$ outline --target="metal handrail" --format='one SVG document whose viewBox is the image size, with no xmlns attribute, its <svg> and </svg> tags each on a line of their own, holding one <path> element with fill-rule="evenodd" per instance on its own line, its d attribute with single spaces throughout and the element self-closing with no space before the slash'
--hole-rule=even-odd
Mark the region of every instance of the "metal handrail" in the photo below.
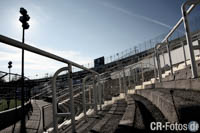
<svg viewBox="0 0 200 133">
<path fill-rule="evenodd" d="M 75 126 L 75 122 L 74 105 L 73 97 L 72 74 L 72 66 L 74 66 L 82 69 L 92 73 L 93 75 L 97 75 L 100 74 L 96 72 L 78 64 L 71 61 L 63 58 L 54 54 L 50 53 L 35 47 L 29 45 L 18 41 L 7 37 L 2 35 L 0 35 L 0 42 L 7 44 L 11 46 L 19 48 L 23 50 L 28 50 L 26 51 L 32 52 L 36 54 L 40 55 L 53 59 L 67 64 L 68 66 L 69 67 L 65 67 L 58 70 L 56 72 L 54 75 L 52 83 L 53 87 L 53 118 L 54 131 L 55 133 L 58 132 L 58 128 L 57 119 L 56 117 L 66 115 L 70 113 L 57 113 L 57 107 L 56 90 L 56 85 L 55 87 L 56 78 L 60 72 L 64 71 L 62 70 L 66 70 L 68 71 L 69 85 L 71 110 L 71 116 L 72 128 L 72 132 L 76 132 Z"/>
<path fill-rule="evenodd" d="M 191 1 L 187 1 L 182 5 L 181 9 L 184 27 L 185 27 L 185 33 L 187 44 L 189 51 L 189 55 L 191 63 L 191 66 L 192 78 L 197 78 L 198 76 L 196 64 L 195 59 L 193 48 L 192 41 L 190 33 L 190 29 L 189 27 L 187 15 L 186 11 L 186 7 L 187 5 L 191 5 L 191 4 L 195 5 L 200 3 L 200 0 L 189 0 Z"/>
<path fill-rule="evenodd" d="M 47 52 L 38 48 L 31 46 L 25 43 L 20 42 L 16 40 L 12 39 L 2 35 L 0 35 L 0 42 L 7 44 L 11 46 L 12 46 L 22 49 L 38 54 L 52 59 L 65 63 L 70 64 L 73 66 L 75 66 L 82 69 L 86 70 L 92 73 L 98 74 L 100 74 L 95 71 L 89 69 L 83 66 L 69 60 L 68 60 L 56 55 L 49 52 Z"/>
<path fill-rule="evenodd" d="M 96 100 L 97 96 L 97 91 L 96 93 L 97 90 L 95 82 L 96 78 L 95 80 L 95 75 L 89 75 L 83 78 L 82 87 L 82 94 L 83 98 L 82 96 L 83 100 L 82 98 L 83 102 L 83 108 L 84 118 L 86 122 L 87 120 L 86 109 L 86 105 L 92 104 L 90 105 L 94 106 L 95 113 L 97 113 L 98 109 L 97 108 L 97 98 Z M 94 103 L 92 103 L 92 101 L 89 102 L 91 103 L 86 103 L 86 97 L 85 93 L 86 87 L 86 82 L 89 78 L 93 77 L 93 96 L 94 94 L 93 99 L 94 99 Z M 91 97 L 90 95 L 89 98 Z"/>
<path fill-rule="evenodd" d="M 69 78 L 71 75 L 71 68 L 70 70 L 71 65 L 68 66 L 70 67 L 64 67 L 56 71 L 56 72 L 53 77 L 52 83 L 53 93 L 53 120 L 54 132 L 57 133 L 58 133 L 58 126 L 57 117 L 62 116 L 71 115 L 72 128 L 72 132 L 76 132 L 75 129 L 75 118 L 74 107 L 73 94 L 72 79 L 69 79 L 69 84 L 70 96 L 71 112 L 63 113 L 58 113 L 57 108 L 57 103 L 56 88 L 56 79 L 58 76 L 58 74 L 64 71 L 69 71 Z"/>
<path fill-rule="evenodd" d="M 167 41 L 168 39 L 174 32 L 183 21 L 183 17 L 181 17 L 177 23 L 170 31 L 166 36 L 161 42 L 163 43 Z M 188 16 L 189 15 L 193 9 L 194 9 L 196 5 L 194 4 L 192 4 L 187 11 Z"/>
<path fill-rule="evenodd" d="M 161 82 L 162 78 L 161 74 L 160 65 L 158 50 L 161 46 L 162 45 L 166 45 L 167 47 L 168 54 L 169 56 L 171 71 L 171 72 L 173 76 L 173 71 L 171 58 L 171 54 L 170 52 L 168 40 L 169 38 L 179 26 L 183 21 L 184 25 L 186 25 L 185 28 L 187 28 L 186 31 L 186 39 L 188 42 L 188 46 L 190 50 L 190 54 L 192 67 L 191 71 L 192 71 L 193 78 L 196 78 L 197 76 L 197 69 L 195 68 L 196 66 L 195 67 L 194 55 L 191 44 L 191 40 L 189 30 L 188 24 L 185 22 L 187 18 L 186 18 L 191 12 L 195 7 L 199 2 L 200 4 L 200 0 L 189 0 L 191 1 L 187 1 L 184 3 L 183 4 L 181 8 L 182 10 L 182 16 L 178 22 L 177 23 L 166 36 L 161 42 L 161 43 L 156 44 L 154 50 L 155 50 L 155 54 L 157 54 L 156 58 L 157 58 L 158 73 L 159 77 L 159 81 Z M 185 7 L 186 5 L 190 5 L 189 10 L 188 8 L 187 12 Z"/>
</svg>

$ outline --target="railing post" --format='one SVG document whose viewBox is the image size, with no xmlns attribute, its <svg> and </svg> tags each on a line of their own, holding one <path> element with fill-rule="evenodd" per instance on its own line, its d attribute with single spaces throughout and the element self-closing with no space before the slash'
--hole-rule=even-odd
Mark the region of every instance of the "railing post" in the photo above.
<svg viewBox="0 0 200 133">
<path fill-rule="evenodd" d="M 69 62 L 68 67 L 69 71 L 68 69 L 69 73 L 68 74 L 69 84 L 70 98 L 70 102 L 71 108 L 70 106 L 71 110 L 71 119 L 72 129 L 72 133 L 75 133 L 76 132 L 75 125 L 75 119 L 74 104 L 73 92 L 73 88 L 72 73 L 72 66 Z"/>
<path fill-rule="evenodd" d="M 162 75 L 160 63 L 160 59 L 157 49 L 155 47 L 155 51 L 157 63 L 158 70 L 159 82 L 162 82 Z"/>
<path fill-rule="evenodd" d="M 167 43 L 166 45 L 169 59 L 170 67 L 172 77 L 174 75 L 173 71 L 173 67 L 172 63 L 171 54 L 169 43 L 167 40 L 166 44 Z"/>
<path fill-rule="evenodd" d="M 198 44 L 200 47 L 200 40 L 198 40 Z M 200 48 L 199 50 L 199 57 L 200 55 Z"/>
<path fill-rule="evenodd" d="M 104 104 L 104 87 L 105 89 L 104 80 L 102 83 L 102 101 Z"/>
<path fill-rule="evenodd" d="M 119 89 L 121 90 L 119 90 L 121 94 L 122 87 L 121 82 L 121 76 L 120 71 L 118 75 L 119 75 Z"/>
<path fill-rule="evenodd" d="M 166 65 L 165 60 L 164 51 L 162 51 L 163 62 L 163 66 L 165 66 Z"/>
<path fill-rule="evenodd" d="M 98 87 L 98 93 L 99 101 L 98 99 L 99 102 L 100 110 L 102 110 L 102 102 L 101 101 L 102 97 L 102 93 L 101 84 L 99 82 Z"/>
<path fill-rule="evenodd" d="M 57 71 L 56 72 L 53 77 L 52 82 L 52 91 L 53 95 L 52 93 L 53 99 L 52 98 L 53 104 L 53 121 L 54 133 L 58 133 L 58 128 L 57 124 L 58 126 L 57 117 L 58 116 L 57 109 L 57 103 L 56 88 L 56 79 L 59 73 L 65 70 L 67 71 L 68 69 L 68 67 L 63 67 L 65 68 L 62 68 Z"/>
<path fill-rule="evenodd" d="M 88 98 L 90 105 L 92 102 L 92 97 L 91 90 L 91 86 L 89 86 L 88 92 L 89 96 L 89 100 Z"/>
<path fill-rule="evenodd" d="M 155 62 L 156 58 L 156 54 L 154 52 L 153 54 L 153 58 L 154 68 L 154 72 L 155 82 L 157 80 L 157 76 L 156 67 L 156 60 Z"/>
<path fill-rule="evenodd" d="M 82 85 L 83 84 L 82 89 L 82 93 L 83 103 L 82 102 L 83 106 L 84 117 L 85 121 L 87 121 L 86 110 L 86 101 L 85 96 L 86 98 L 85 94 L 86 86 L 86 81 L 85 83 L 86 79 L 84 77 L 83 81 Z"/>
<path fill-rule="evenodd" d="M 139 79 L 137 78 L 139 78 L 138 73 L 139 68 L 138 70 L 138 63 L 134 69 L 134 72 L 135 76 L 134 74 L 135 82 L 135 86 L 137 84 Z"/>
<path fill-rule="evenodd" d="M 128 78 L 129 86 L 128 84 L 130 90 L 131 82 L 131 67 L 129 70 L 129 74 Z"/>
<path fill-rule="evenodd" d="M 142 78 L 142 82 L 144 82 L 144 76 L 143 67 L 143 63 L 141 63 L 141 70 Z"/>
<path fill-rule="evenodd" d="M 196 64 L 194 53 L 193 46 L 191 38 L 189 25 L 187 16 L 186 7 L 184 7 L 188 4 L 192 4 L 194 2 L 199 2 L 199 0 L 194 0 L 196 1 L 192 0 L 194 1 L 187 1 L 183 4 L 181 9 L 182 13 L 184 26 L 185 28 L 186 39 L 188 46 L 187 44 L 188 48 L 190 57 L 191 64 L 192 78 L 197 78 L 198 76 Z"/>
<path fill-rule="evenodd" d="M 99 104 L 100 107 L 100 110 L 102 110 L 102 89 L 100 81 L 100 77 L 98 75 L 97 78 L 98 89 L 97 93 L 98 91 L 98 97 L 99 99 L 98 98 L 99 101 L 100 106 Z"/>
<path fill-rule="evenodd" d="M 97 114 L 98 109 L 97 108 L 97 93 L 96 89 L 97 91 L 96 84 L 96 78 L 94 74 L 93 76 L 94 80 L 93 81 L 93 93 L 94 107 L 95 113 Z"/>
<path fill-rule="evenodd" d="M 184 60 L 185 66 L 186 68 L 187 64 L 186 53 L 185 51 L 184 42 L 182 40 L 181 42 L 183 50 Z"/>
<path fill-rule="evenodd" d="M 58 133 L 58 129 L 57 124 L 58 126 L 57 119 L 57 106 L 56 91 L 56 85 L 55 87 L 56 83 L 56 76 L 54 76 L 53 79 L 53 84 L 52 82 L 53 88 L 53 92 L 52 90 L 53 94 L 52 93 L 53 97 L 53 100 L 52 98 L 53 102 L 53 119 L 54 133 Z"/>
<path fill-rule="evenodd" d="M 127 94 L 127 89 L 126 80 L 126 76 L 124 68 L 123 69 L 123 82 L 124 92 L 126 96 Z"/>
</svg>

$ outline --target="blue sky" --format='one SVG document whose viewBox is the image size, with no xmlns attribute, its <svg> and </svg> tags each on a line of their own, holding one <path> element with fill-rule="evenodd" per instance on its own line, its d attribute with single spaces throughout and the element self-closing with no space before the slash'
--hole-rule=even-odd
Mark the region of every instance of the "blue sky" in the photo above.
<svg viewBox="0 0 200 133">
<path fill-rule="evenodd" d="M 170 27 L 174 26 L 181 16 L 181 4 L 186 0 L 150 0 L 152 1 L 144 0 L 42 0 L 38 1 L 34 0 L 0 0 L 0 15 L 1 19 L 0 26 L 0 34 L 19 40 L 21 40 L 21 36 L 22 30 L 20 22 L 18 20 L 20 15 L 19 11 L 20 7 L 26 8 L 31 18 L 30 21 L 30 27 L 26 32 L 26 37 L 25 42 L 36 47 L 49 51 L 78 63 L 82 64 L 86 64 L 101 56 L 109 56 L 139 44 L 140 43 L 150 39 L 161 34 L 169 31 Z M 27 52 L 25 54 L 25 74 L 33 78 L 36 73 L 42 77 L 47 73 L 54 73 L 55 70 L 65 65 Z M 20 73 L 20 50 L 5 45 L 0 42 L 0 70 L 4 71 L 8 71 L 7 66 L 7 62 L 11 59 L 13 62 L 13 68 L 12 72 L 16 73 Z"/>
</svg>

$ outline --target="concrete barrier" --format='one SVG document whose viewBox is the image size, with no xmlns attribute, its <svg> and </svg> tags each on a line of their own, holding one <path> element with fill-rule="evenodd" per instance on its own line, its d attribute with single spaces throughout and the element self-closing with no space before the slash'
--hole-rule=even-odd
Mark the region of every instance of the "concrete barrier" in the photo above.
<svg viewBox="0 0 200 133">
<path fill-rule="evenodd" d="M 164 88 L 162 89 L 150 89 L 136 90 L 135 93 L 146 98 L 150 101 L 162 112 L 166 119 L 170 122 L 174 122 L 187 123 L 193 120 L 194 121 L 200 122 L 200 118 L 199 114 L 200 110 L 200 91 L 195 90 L 181 89 L 174 89 Z"/>
<path fill-rule="evenodd" d="M 0 130 L 1 130 L 15 123 L 21 119 L 22 117 L 22 112 L 21 114 L 22 109 L 20 105 L 19 107 L 15 108 L 0 112 Z M 25 104 L 25 114 L 27 114 L 29 110 L 30 110 L 32 105 L 31 106 L 31 102 L 29 102 Z"/>
<path fill-rule="evenodd" d="M 154 91 L 153 89 L 145 89 L 143 90 L 136 90 L 136 94 L 137 94 L 146 98 L 154 104 L 163 114 L 168 121 L 173 122 L 177 122 L 178 120 L 178 119 L 175 108 L 174 107 L 172 100 L 169 96 L 165 95 L 162 93 L 158 91 Z"/>
<path fill-rule="evenodd" d="M 186 80 L 181 80 L 169 81 L 158 83 L 155 84 L 155 88 L 170 88 L 181 89 L 185 89 L 196 90 L 200 91 L 200 79 L 184 79 Z"/>
</svg>

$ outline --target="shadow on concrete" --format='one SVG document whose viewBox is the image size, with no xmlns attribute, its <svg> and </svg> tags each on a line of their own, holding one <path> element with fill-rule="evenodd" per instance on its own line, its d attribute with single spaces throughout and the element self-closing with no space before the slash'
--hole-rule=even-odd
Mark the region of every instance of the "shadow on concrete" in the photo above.
<svg viewBox="0 0 200 133">
<path fill-rule="evenodd" d="M 121 132 L 131 133 L 135 132 L 136 133 L 149 133 L 154 132 L 152 133 L 158 132 L 165 133 L 168 131 L 152 131 L 150 128 L 150 123 L 153 122 L 162 122 L 162 123 L 166 122 L 166 120 L 164 116 L 158 108 L 156 107 L 149 101 L 145 98 L 137 95 L 134 95 L 135 103 L 136 104 L 135 113 L 134 123 L 133 123 L 132 127 L 126 126 L 122 126 L 118 127 L 115 133 L 123 133 Z"/>
<path fill-rule="evenodd" d="M 199 116 L 200 110 L 200 105 L 188 105 L 190 106 L 186 106 L 180 107 L 178 111 L 180 116 L 180 123 L 189 123 L 191 121 L 198 121 L 196 122 L 200 123 L 200 114 Z"/>
</svg>

